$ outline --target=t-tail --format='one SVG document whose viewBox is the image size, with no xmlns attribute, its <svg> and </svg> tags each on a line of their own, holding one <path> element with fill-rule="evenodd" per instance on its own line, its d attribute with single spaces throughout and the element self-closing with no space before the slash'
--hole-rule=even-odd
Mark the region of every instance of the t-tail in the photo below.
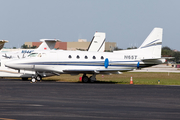
<svg viewBox="0 0 180 120">
<path fill-rule="evenodd" d="M 162 41 L 163 29 L 161 28 L 154 28 L 152 31 L 142 44 L 138 49 L 141 55 L 142 54 L 144 54 L 140 56 L 144 58 L 140 58 L 142 59 L 160 59 L 161 57 Z"/>
<path fill-rule="evenodd" d="M 0 50 L 5 46 L 3 45 L 9 41 L 6 40 L 0 40 Z"/>
<path fill-rule="evenodd" d="M 102 32 L 96 32 L 94 35 L 94 36 L 87 50 L 87 51 L 100 52 L 104 52 L 105 48 L 105 40 L 106 34 Z"/>
<path fill-rule="evenodd" d="M 43 39 L 39 40 L 43 42 L 42 43 L 37 49 L 38 50 L 50 50 L 54 49 L 55 45 L 57 41 L 61 41 L 60 40 L 54 39 Z"/>
</svg>

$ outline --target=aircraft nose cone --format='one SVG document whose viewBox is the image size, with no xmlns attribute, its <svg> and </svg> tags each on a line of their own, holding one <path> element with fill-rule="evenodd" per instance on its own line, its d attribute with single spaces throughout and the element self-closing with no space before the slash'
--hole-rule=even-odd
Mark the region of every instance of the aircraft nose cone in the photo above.
<svg viewBox="0 0 180 120">
<path fill-rule="evenodd" d="M 17 60 L 11 60 L 9 61 L 8 61 L 4 63 L 5 67 L 13 68 L 14 69 L 18 69 L 19 68 L 19 64 L 15 61 Z"/>
<path fill-rule="evenodd" d="M 31 69 L 29 70 L 34 69 L 34 65 L 32 64 L 28 64 L 26 60 L 25 62 L 25 59 L 18 59 L 16 60 L 12 60 L 5 62 L 4 66 L 5 64 L 5 67 L 7 67 L 18 70 L 22 69 L 26 70 L 24 69 L 28 70 Z"/>
<path fill-rule="evenodd" d="M 9 61 L 4 64 L 5 66 L 6 67 L 7 67 L 15 69 L 19 66 L 14 62 L 13 61 Z"/>
</svg>

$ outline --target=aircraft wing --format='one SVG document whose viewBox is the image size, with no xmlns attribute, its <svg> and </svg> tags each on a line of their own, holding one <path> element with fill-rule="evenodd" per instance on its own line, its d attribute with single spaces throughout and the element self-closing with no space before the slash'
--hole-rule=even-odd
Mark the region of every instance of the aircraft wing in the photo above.
<svg viewBox="0 0 180 120">
<path fill-rule="evenodd" d="M 92 74 L 96 73 L 94 74 L 106 73 L 110 73 L 119 72 L 120 73 L 121 72 L 130 71 L 133 69 L 99 69 L 95 70 L 91 69 L 80 69 L 82 70 L 76 69 L 65 69 L 67 70 L 63 70 L 63 72 L 68 74 L 77 73 L 81 73 Z"/>
</svg>

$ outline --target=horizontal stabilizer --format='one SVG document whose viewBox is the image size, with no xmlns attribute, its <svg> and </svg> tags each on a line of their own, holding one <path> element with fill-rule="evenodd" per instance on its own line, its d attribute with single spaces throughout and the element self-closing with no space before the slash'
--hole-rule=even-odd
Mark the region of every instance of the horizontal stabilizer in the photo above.
<svg viewBox="0 0 180 120">
<path fill-rule="evenodd" d="M 156 60 L 163 59 L 161 58 L 150 58 L 148 59 L 141 59 L 141 61 L 145 61 Z"/>
<path fill-rule="evenodd" d="M 175 59 L 175 57 L 162 57 L 162 58 L 167 60 L 170 59 Z"/>
<path fill-rule="evenodd" d="M 153 63 L 160 64 L 165 63 L 166 59 L 164 58 L 159 58 L 153 59 L 154 58 L 150 59 L 141 59 L 141 61 L 146 62 L 155 62 Z"/>
</svg>

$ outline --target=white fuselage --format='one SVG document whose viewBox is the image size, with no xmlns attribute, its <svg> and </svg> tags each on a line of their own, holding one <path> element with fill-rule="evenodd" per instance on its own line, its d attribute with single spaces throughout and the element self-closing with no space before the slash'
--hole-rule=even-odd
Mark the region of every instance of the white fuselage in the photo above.
<svg viewBox="0 0 180 120">
<path fill-rule="evenodd" d="M 129 71 L 137 68 L 138 67 L 145 67 L 150 66 L 161 63 L 163 62 L 159 61 L 150 61 L 145 63 L 139 59 L 143 57 L 143 56 L 136 54 L 129 52 L 114 52 L 116 53 L 110 52 L 97 52 L 77 51 L 61 51 L 57 50 L 55 51 L 51 50 L 53 51 L 48 51 L 40 53 L 34 54 L 34 57 L 25 58 L 25 59 L 11 61 L 7 63 L 6 62 L 6 66 L 16 69 L 32 70 L 44 72 L 42 71 L 48 71 L 62 73 L 70 72 L 74 73 L 80 71 L 88 72 L 92 71 L 97 72 L 95 71 L 100 71 L 100 73 L 103 71 Z"/>
</svg>

